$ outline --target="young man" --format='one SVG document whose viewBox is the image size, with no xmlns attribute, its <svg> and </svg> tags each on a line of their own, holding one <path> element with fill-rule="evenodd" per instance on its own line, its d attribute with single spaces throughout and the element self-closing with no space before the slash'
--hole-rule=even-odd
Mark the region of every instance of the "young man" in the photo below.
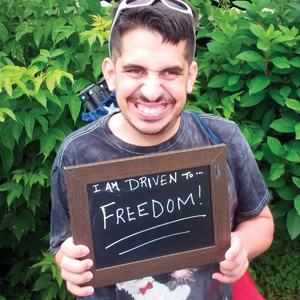
<svg viewBox="0 0 300 300">
<path fill-rule="evenodd" d="M 132 281 L 97 289 L 90 286 L 83 287 L 79 285 L 91 280 L 92 274 L 89 270 L 94 262 L 84 258 L 90 250 L 84 245 L 74 245 L 72 241 L 64 170 L 64 166 L 103 161 L 139 155 L 206 146 L 214 144 L 193 113 L 183 111 L 186 100 L 186 94 L 191 92 L 197 73 L 197 64 L 193 60 L 195 45 L 195 33 L 192 9 L 183 0 L 162 0 L 158 1 L 124 0 L 120 5 L 113 24 L 110 41 L 111 58 L 104 59 L 103 72 L 111 92 L 115 90 L 120 112 L 106 116 L 80 129 L 69 136 L 63 143 L 53 166 L 52 177 L 52 208 L 51 251 L 54 255 L 70 292 L 85 299 L 117 300 L 140 299 L 181 299 L 196 300 L 232 299 L 231 283 L 237 281 L 247 270 L 249 260 L 265 251 L 271 245 L 273 234 L 273 220 L 267 204 L 269 199 L 267 191 L 250 148 L 238 128 L 233 122 L 212 115 L 202 114 L 201 118 L 227 147 L 228 169 L 228 183 L 232 228 L 231 247 L 227 250 L 224 261 L 199 267 Z M 151 287 L 141 293 L 141 289 L 146 282 L 151 282 Z"/>
</svg>

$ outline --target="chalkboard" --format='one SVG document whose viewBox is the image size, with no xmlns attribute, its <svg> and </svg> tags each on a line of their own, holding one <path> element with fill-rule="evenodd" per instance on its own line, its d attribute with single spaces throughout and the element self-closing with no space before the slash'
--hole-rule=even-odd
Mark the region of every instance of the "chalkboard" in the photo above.
<svg viewBox="0 0 300 300">
<path fill-rule="evenodd" d="M 223 144 L 212 146 L 129 158 L 70 167 L 66 168 L 67 187 L 74 243 L 87 245 L 91 251 L 88 257 L 94 260 L 93 272 L 95 277 L 89 284 L 98 287 L 141 277 L 169 272 L 179 269 L 199 266 L 204 264 L 223 260 L 225 251 L 229 248 L 230 243 L 229 206 L 228 202 L 226 148 Z"/>
</svg>

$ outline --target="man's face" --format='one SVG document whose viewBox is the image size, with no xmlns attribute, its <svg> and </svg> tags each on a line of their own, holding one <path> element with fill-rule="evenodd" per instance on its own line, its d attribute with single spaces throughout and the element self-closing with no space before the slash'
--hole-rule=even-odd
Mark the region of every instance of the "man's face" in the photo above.
<svg viewBox="0 0 300 300">
<path fill-rule="evenodd" d="M 169 43 L 162 43 L 162 38 L 160 34 L 142 29 L 137 30 L 131 30 L 123 34 L 121 45 L 121 56 L 115 58 L 111 64 L 111 68 L 109 84 L 110 88 L 116 90 L 116 96 L 122 115 L 122 122 L 127 134 L 138 137 L 140 135 L 157 136 L 157 142 L 161 142 L 159 137 L 165 137 L 166 133 L 171 137 L 178 130 L 180 122 L 180 114 L 183 109 L 186 102 L 186 93 L 191 93 L 197 70 L 197 66 L 194 61 L 190 66 L 186 59 L 186 41 L 182 41 L 177 45 L 173 45 Z"/>
</svg>

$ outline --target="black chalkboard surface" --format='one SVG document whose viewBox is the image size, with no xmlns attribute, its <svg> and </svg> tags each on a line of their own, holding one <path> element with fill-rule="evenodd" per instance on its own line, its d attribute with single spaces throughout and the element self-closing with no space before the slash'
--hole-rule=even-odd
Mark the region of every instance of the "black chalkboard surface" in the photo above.
<svg viewBox="0 0 300 300">
<path fill-rule="evenodd" d="M 227 190 L 227 170 L 225 145 L 212 146 L 130 158 L 70 167 L 66 167 L 67 186 L 74 243 L 87 245 L 91 251 L 89 255 L 94 261 L 94 280 L 88 284 L 98 287 L 145 276 L 169 272 L 179 269 L 198 266 L 202 264 L 223 260 L 225 251 L 229 248 L 230 242 L 229 208 Z"/>
</svg>

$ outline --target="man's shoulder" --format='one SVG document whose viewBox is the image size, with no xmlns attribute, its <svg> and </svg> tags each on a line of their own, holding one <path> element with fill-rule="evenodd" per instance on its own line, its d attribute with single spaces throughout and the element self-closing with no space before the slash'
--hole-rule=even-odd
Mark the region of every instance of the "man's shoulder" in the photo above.
<svg viewBox="0 0 300 300">
<path fill-rule="evenodd" d="M 103 124 L 103 117 L 78 129 L 74 131 L 66 137 L 60 147 L 58 155 L 56 156 L 56 160 L 54 165 L 61 166 L 64 159 L 64 157 L 70 159 L 73 155 L 75 152 L 77 157 L 79 155 L 83 148 L 82 145 L 85 145 L 84 149 L 89 149 L 95 141 L 101 136 L 100 131 Z M 87 148 L 87 146 L 91 146 L 89 147 Z"/>
<path fill-rule="evenodd" d="M 238 125 L 234 122 L 223 117 L 219 116 L 209 113 L 198 112 L 192 111 L 185 111 L 185 113 L 195 116 L 195 115 L 196 113 L 201 119 L 216 136 L 222 141 L 225 139 L 227 141 L 232 138 L 234 134 L 238 131 Z M 194 121 L 200 122 L 195 117 Z"/>
</svg>

